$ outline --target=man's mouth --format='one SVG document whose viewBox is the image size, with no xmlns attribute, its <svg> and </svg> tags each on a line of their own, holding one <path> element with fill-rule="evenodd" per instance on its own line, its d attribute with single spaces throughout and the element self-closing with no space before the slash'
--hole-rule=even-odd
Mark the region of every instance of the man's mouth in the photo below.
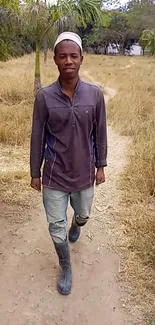
<svg viewBox="0 0 155 325">
<path fill-rule="evenodd" d="M 76 70 L 73 68 L 65 68 L 64 70 L 67 72 L 72 72 Z"/>
</svg>

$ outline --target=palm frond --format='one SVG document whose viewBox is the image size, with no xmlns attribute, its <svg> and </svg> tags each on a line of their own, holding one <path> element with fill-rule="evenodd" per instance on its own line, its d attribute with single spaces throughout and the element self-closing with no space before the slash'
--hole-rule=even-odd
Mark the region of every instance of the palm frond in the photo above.
<svg viewBox="0 0 155 325">
<path fill-rule="evenodd" d="M 49 32 L 51 28 L 55 28 L 59 31 L 63 31 L 63 29 L 67 29 L 71 28 L 73 31 L 76 27 L 85 26 L 89 23 L 99 24 L 103 23 L 104 17 L 104 13 L 101 9 L 101 0 L 57 0 L 56 4 L 50 6 L 46 6 L 42 1 L 36 0 L 37 1 L 31 0 L 27 0 L 27 4 L 24 9 L 24 13 L 25 17 L 26 25 L 29 34 L 33 40 L 41 43 L 43 38 L 45 34 Z"/>
</svg>

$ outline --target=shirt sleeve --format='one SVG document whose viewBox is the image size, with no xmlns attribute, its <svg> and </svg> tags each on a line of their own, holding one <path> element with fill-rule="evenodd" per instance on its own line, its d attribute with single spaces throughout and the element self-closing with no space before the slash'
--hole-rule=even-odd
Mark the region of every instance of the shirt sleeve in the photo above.
<svg viewBox="0 0 155 325">
<path fill-rule="evenodd" d="M 101 89 L 100 88 L 97 97 L 96 114 L 96 118 L 94 124 L 93 130 L 94 146 L 96 162 L 96 168 L 103 167 L 107 166 L 107 126 L 106 115 L 105 102 L 103 93 Z"/>
<path fill-rule="evenodd" d="M 31 139 L 30 150 L 30 165 L 31 177 L 36 178 L 42 177 L 41 176 L 41 167 L 42 165 L 45 148 L 45 130 L 48 113 L 47 108 L 45 104 L 44 94 L 43 93 L 43 89 L 40 89 L 35 98 L 33 114 L 32 127 Z"/>
</svg>

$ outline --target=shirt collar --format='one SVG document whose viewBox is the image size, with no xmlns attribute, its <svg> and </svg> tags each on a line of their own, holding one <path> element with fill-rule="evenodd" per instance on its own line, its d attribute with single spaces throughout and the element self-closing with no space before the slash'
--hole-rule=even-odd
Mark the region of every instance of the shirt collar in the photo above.
<svg viewBox="0 0 155 325">
<path fill-rule="evenodd" d="M 83 81 L 79 78 L 81 77 L 79 77 L 75 90 L 75 92 L 77 92 L 81 86 L 82 82 Z M 63 93 L 62 88 L 60 83 L 60 79 L 58 78 L 56 82 L 57 84 L 58 89 Z"/>
</svg>

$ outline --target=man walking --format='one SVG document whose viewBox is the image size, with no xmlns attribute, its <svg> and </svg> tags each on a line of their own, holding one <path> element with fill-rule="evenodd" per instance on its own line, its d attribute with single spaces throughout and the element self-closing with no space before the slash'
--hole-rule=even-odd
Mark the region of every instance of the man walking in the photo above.
<svg viewBox="0 0 155 325">
<path fill-rule="evenodd" d="M 59 77 L 57 81 L 50 85 L 40 89 L 35 98 L 32 129 L 31 142 L 30 164 L 31 170 L 31 187 L 41 192 L 41 167 L 44 159 L 42 180 L 43 188 L 43 201 L 49 226 L 49 232 L 51 236 L 59 259 L 59 263 L 61 267 L 61 273 L 57 284 L 57 288 L 60 293 L 67 296 L 71 291 L 72 280 L 69 248 L 66 230 L 67 221 L 67 217 L 66 213 L 69 199 L 74 212 L 72 223 L 69 233 L 69 238 L 70 242 L 74 242 L 79 238 L 81 227 L 85 225 L 89 219 L 91 210 L 94 192 L 94 182 L 96 178 L 96 186 L 105 181 L 104 168 L 107 164 L 106 160 L 107 156 L 107 141 L 106 118 L 105 106 L 103 92 L 98 86 L 82 81 L 79 77 L 79 70 L 83 60 L 82 42 L 80 38 L 77 34 L 69 32 L 64 32 L 58 36 L 54 48 L 54 59 L 59 71 Z M 95 167 L 98 169 L 95 176 Z"/>
</svg>

